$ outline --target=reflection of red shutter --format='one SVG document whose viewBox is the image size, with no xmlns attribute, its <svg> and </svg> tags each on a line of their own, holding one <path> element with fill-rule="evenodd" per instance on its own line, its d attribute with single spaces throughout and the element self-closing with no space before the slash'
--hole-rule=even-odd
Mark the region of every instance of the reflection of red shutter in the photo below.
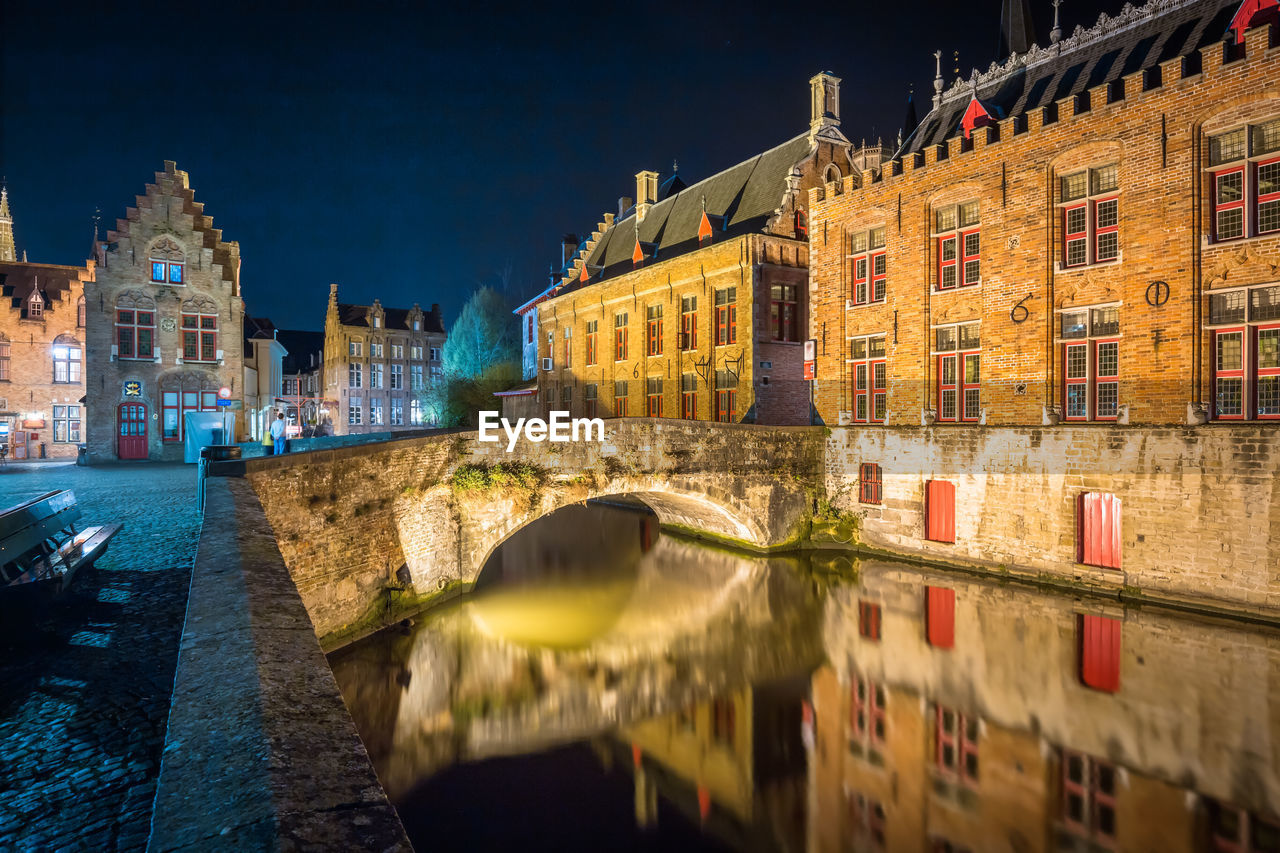
<svg viewBox="0 0 1280 853">
<path fill-rule="evenodd" d="M 1079 675 L 1083 685 L 1105 692 L 1117 692 L 1120 685 L 1120 654 L 1121 624 L 1119 620 L 1095 615 L 1081 615 L 1079 621 Z"/>
<path fill-rule="evenodd" d="M 926 587 L 926 618 L 927 638 L 930 645 L 939 648 L 952 648 L 954 644 L 955 598 L 955 590 L 933 587 Z"/>
<path fill-rule="evenodd" d="M 1121 500 L 1110 493 L 1083 493 L 1078 498 L 1077 521 L 1077 560 L 1083 564 L 1109 568 L 1120 568 L 1122 551 L 1121 534 Z"/>
<path fill-rule="evenodd" d="M 926 539 L 940 542 L 955 543 L 955 491 L 953 482 L 940 480 L 931 480 L 926 483 Z"/>
</svg>

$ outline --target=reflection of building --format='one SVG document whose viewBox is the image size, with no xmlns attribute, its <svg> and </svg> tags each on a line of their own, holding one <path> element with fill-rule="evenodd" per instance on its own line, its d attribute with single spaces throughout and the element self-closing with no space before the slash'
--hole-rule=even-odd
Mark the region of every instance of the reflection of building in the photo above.
<svg viewBox="0 0 1280 853">
<path fill-rule="evenodd" d="M 94 261 L 83 267 L 16 262 L 7 190 L 0 188 L 0 327 L 0 445 L 11 459 L 75 456 L 83 439 L 85 379 L 84 370 L 85 314 L 84 283 L 94 276 Z"/>
<path fill-rule="evenodd" d="M 424 312 L 416 303 L 411 309 L 385 308 L 376 299 L 371 306 L 338 303 L 337 284 L 331 284 L 325 327 L 323 365 L 325 398 L 338 403 L 333 422 L 336 435 L 416 429 L 431 422 L 433 416 L 422 403 L 430 385 L 443 380 L 442 351 L 446 336 L 439 304 Z"/>
<path fill-rule="evenodd" d="M 543 409 L 570 410 L 575 416 L 602 417 L 646 416 L 779 424 L 810 423 L 809 387 L 802 378 L 803 340 L 807 336 L 808 264 L 807 190 L 840 180 L 854 168 L 849 144 L 839 129 L 839 80 L 825 73 L 810 80 L 811 124 L 806 132 L 689 187 L 675 174 L 660 184 L 656 171 L 636 175 L 636 199 L 621 199 L 617 213 L 608 212 L 581 248 L 565 237 L 562 273 L 545 293 L 520 307 L 526 366 L 535 346 Z"/>
<path fill-rule="evenodd" d="M 261 440 L 266 433 L 278 410 L 277 399 L 282 394 L 282 363 L 287 350 L 277 339 L 275 327 L 270 320 L 246 315 L 244 319 L 244 390 L 243 399 L 246 436 L 251 440 Z"/>
<path fill-rule="evenodd" d="M 1280 839 L 1280 756 L 1273 742 L 1280 689 L 1273 678 L 1280 661 L 1272 638 L 1166 616 L 946 578 L 938 587 L 892 564 L 862 561 L 858 586 L 836 589 L 828 602 L 826 624 L 828 664 L 812 676 L 817 741 L 811 760 L 811 851 L 1056 850 L 1260 850 Z M 1231 834 L 1255 834 L 1252 847 Z"/>
<path fill-rule="evenodd" d="M 87 353 L 88 449 L 90 460 L 137 459 L 182 460 L 185 413 L 236 410 L 243 396 L 243 304 L 240 294 L 240 259 L 238 243 L 224 241 L 190 188 L 187 174 L 166 160 L 164 168 L 104 240 L 97 243 L 97 276 L 85 286 L 88 315 Z M 219 390 L 226 387 L 231 406 L 219 407 Z"/>
</svg>

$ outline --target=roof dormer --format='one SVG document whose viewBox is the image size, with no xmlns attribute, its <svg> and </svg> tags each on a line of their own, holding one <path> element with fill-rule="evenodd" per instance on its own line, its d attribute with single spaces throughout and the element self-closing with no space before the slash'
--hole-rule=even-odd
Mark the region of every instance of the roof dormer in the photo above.
<svg viewBox="0 0 1280 853">
<path fill-rule="evenodd" d="M 385 321 L 385 312 L 380 304 L 380 300 L 375 298 L 368 312 L 368 324 L 371 328 L 380 329 L 384 327 Z"/>
<path fill-rule="evenodd" d="M 26 317 L 29 319 L 39 319 L 43 317 L 45 305 L 45 301 L 38 288 L 35 288 L 31 293 L 27 301 L 27 306 Z"/>
</svg>

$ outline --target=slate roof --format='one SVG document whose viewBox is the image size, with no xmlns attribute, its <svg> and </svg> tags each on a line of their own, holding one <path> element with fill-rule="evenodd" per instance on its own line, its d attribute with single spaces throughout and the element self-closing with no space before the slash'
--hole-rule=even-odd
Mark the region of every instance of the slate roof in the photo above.
<svg viewBox="0 0 1280 853">
<path fill-rule="evenodd" d="M 787 187 L 787 179 L 796 165 L 810 155 L 814 147 L 809 135 L 805 133 L 691 186 L 681 188 L 669 179 L 671 193 L 651 206 L 642 222 L 638 223 L 634 211 L 615 223 L 604 233 L 586 261 L 590 275 L 589 284 L 631 271 L 634 267 L 632 259 L 637 236 L 652 261 L 662 261 L 698 248 L 697 232 L 701 221 L 704 195 L 708 215 L 723 218 L 723 231 L 716 231 L 715 240 L 760 232 L 782 204 Z"/>
<path fill-rule="evenodd" d="M 80 280 L 80 275 L 86 272 L 86 267 L 16 262 L 0 262 L 0 299 L 7 300 L 10 307 L 21 312 L 22 317 L 26 317 L 27 301 L 33 289 L 38 286 L 46 306 L 69 299 L 73 282 Z"/>
<path fill-rule="evenodd" d="M 1150 0 L 1145 6 L 1127 7 L 1117 17 L 1102 16 L 1097 25 L 1087 30 L 1081 28 L 1056 45 L 1040 47 L 977 76 L 977 97 L 995 117 L 1004 118 L 1025 114 L 1103 84 L 1181 56 L 1196 55 L 1200 48 L 1222 40 L 1240 0 Z M 957 81 L 943 95 L 941 106 L 930 111 L 896 156 L 915 153 L 959 134 L 961 119 L 974 93 L 968 81 Z"/>
<path fill-rule="evenodd" d="M 367 314 L 370 309 L 369 305 L 338 303 L 339 322 L 344 325 L 366 327 L 368 326 Z M 410 329 L 408 317 L 412 309 L 393 308 L 382 306 L 385 329 L 406 330 Z M 430 333 L 446 334 L 439 305 L 432 305 L 431 309 L 423 312 L 423 331 Z"/>
</svg>

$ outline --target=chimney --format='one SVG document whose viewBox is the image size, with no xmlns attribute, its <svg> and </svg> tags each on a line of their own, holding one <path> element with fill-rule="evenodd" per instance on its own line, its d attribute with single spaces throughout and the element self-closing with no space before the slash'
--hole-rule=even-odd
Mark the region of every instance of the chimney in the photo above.
<svg viewBox="0 0 1280 853">
<path fill-rule="evenodd" d="M 576 253 L 580 241 L 577 235 L 572 233 L 566 233 L 562 235 L 562 267 L 567 266 Z"/>
<path fill-rule="evenodd" d="M 836 127 L 840 126 L 839 107 L 839 85 L 841 81 L 829 72 L 822 72 L 810 79 L 811 97 L 811 117 L 810 134 L 814 135 L 823 127 Z"/>
<path fill-rule="evenodd" d="M 637 221 L 642 222 L 649 209 L 656 201 L 658 177 L 658 173 L 653 171 L 643 171 L 636 174 L 636 207 Z"/>
<path fill-rule="evenodd" d="M 626 211 L 632 207 L 633 201 L 631 197 L 621 196 L 618 200 L 618 207 L 617 218 L 621 219 L 625 217 Z"/>
</svg>

